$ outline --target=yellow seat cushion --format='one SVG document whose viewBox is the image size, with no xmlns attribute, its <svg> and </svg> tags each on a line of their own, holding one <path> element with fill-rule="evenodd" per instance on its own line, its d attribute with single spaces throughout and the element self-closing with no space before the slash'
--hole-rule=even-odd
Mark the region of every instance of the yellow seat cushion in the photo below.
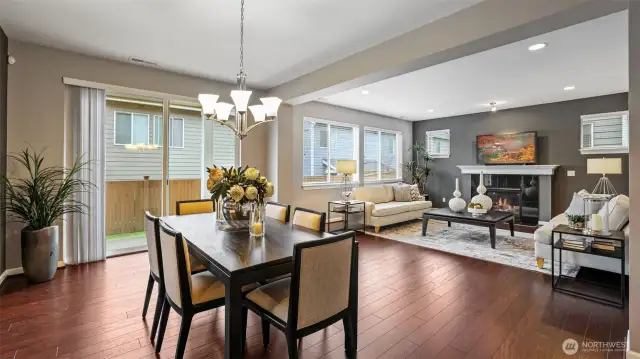
<svg viewBox="0 0 640 359">
<path fill-rule="evenodd" d="M 217 278 L 212 274 L 208 272 L 202 272 L 191 276 L 191 295 L 193 304 L 198 304 L 225 297 L 225 287 L 223 283 L 217 280 Z"/>
<path fill-rule="evenodd" d="M 206 213 L 210 213 L 214 212 L 214 205 L 213 201 L 209 200 L 202 200 L 204 201 L 190 202 L 184 202 L 178 203 L 179 209 L 179 215 L 184 215 Z"/>
<path fill-rule="evenodd" d="M 291 278 L 285 278 L 259 287 L 246 295 L 246 298 L 262 308 L 276 316 L 287 323 L 289 303 L 290 293 Z"/>
</svg>

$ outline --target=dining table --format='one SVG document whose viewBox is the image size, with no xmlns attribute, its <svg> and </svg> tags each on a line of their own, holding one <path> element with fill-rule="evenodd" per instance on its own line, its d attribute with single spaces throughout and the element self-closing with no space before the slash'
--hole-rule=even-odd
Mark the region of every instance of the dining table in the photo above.
<svg viewBox="0 0 640 359">
<path fill-rule="evenodd" d="M 187 243 L 190 254 L 204 264 L 225 286 L 225 338 L 224 359 L 237 359 L 243 356 L 242 332 L 243 328 L 242 307 L 243 294 L 242 286 L 262 282 L 275 277 L 291 273 L 293 269 L 293 253 L 295 244 L 334 236 L 327 232 L 322 233 L 269 218 L 265 220 L 265 233 L 263 237 L 251 237 L 248 231 L 229 232 L 218 229 L 215 213 L 160 217 L 160 220 L 182 234 Z"/>
</svg>

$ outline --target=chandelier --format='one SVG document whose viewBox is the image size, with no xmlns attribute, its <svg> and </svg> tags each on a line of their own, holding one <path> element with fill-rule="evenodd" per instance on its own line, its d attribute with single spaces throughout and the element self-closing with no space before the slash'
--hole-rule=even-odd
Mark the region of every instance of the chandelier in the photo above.
<svg viewBox="0 0 640 359">
<path fill-rule="evenodd" d="M 264 123 L 272 122 L 276 120 L 279 106 L 282 101 L 276 97 L 271 97 L 261 98 L 262 105 L 247 106 L 252 92 L 246 90 L 246 75 L 243 71 L 243 59 L 244 51 L 243 47 L 244 37 L 244 0 L 241 0 L 241 7 L 240 38 L 240 70 L 237 76 L 237 81 L 238 89 L 231 91 L 230 95 L 234 103 L 217 102 L 219 96 L 214 94 L 199 94 L 198 99 L 202 107 L 202 111 L 207 119 L 217 122 L 230 128 L 242 141 L 252 129 Z M 247 122 L 247 108 L 251 111 L 254 119 L 254 123 L 250 127 Z M 231 112 L 235 107 L 235 125 L 228 122 Z"/>
</svg>

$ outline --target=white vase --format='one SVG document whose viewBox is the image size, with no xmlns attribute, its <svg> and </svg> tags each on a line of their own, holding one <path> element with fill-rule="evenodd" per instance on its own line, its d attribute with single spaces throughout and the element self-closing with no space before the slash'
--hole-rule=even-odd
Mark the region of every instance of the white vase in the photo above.
<svg viewBox="0 0 640 359">
<path fill-rule="evenodd" d="M 460 199 L 461 193 L 459 190 L 459 181 L 457 177 L 456 180 L 456 188 L 454 192 L 453 191 L 454 198 L 450 199 L 449 204 L 449 208 L 454 212 L 462 212 L 464 211 L 466 207 L 466 202 L 461 197 Z"/>
<path fill-rule="evenodd" d="M 477 188 L 478 195 L 474 196 L 471 201 L 473 203 L 478 203 L 482 205 L 483 209 L 486 209 L 488 212 L 491 208 L 493 203 L 492 199 L 488 196 L 485 195 L 486 191 L 486 188 L 483 183 L 483 172 L 481 172 L 480 175 L 480 179 L 479 184 Z"/>
</svg>

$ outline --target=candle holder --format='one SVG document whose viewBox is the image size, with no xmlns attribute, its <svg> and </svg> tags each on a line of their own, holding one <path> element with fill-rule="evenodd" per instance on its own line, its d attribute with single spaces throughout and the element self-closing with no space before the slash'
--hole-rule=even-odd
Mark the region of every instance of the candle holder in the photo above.
<svg viewBox="0 0 640 359">
<path fill-rule="evenodd" d="M 249 223 L 249 229 L 250 237 L 263 237 L 265 233 L 265 218 L 266 212 L 264 203 L 260 203 L 252 202 L 251 205 L 251 209 Z"/>
<path fill-rule="evenodd" d="M 609 230 L 608 219 L 609 210 L 608 205 L 611 195 L 601 194 L 592 194 L 583 196 L 584 202 L 585 226 L 582 232 L 586 235 L 598 234 L 606 236 L 612 234 Z M 604 215 L 599 214 L 601 208 L 604 208 Z"/>
</svg>

